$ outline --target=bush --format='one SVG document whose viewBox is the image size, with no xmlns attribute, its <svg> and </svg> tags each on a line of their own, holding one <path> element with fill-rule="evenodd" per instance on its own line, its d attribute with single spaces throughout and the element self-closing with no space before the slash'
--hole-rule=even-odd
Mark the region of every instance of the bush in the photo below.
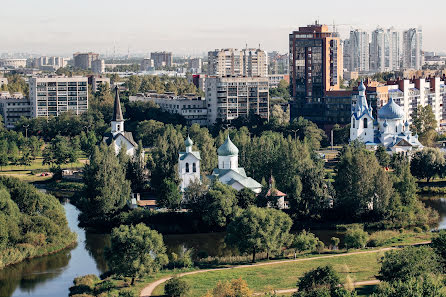
<svg viewBox="0 0 446 297">
<path fill-rule="evenodd" d="M 432 248 L 425 246 L 421 246 L 419 247 L 408 247 L 398 250 L 394 250 L 386 252 L 382 260 L 382 263 L 378 278 L 383 281 L 393 281 L 400 280 L 404 281 L 414 277 L 424 276 L 428 273 L 438 273 L 443 269 L 439 258 L 435 253 Z"/>
<path fill-rule="evenodd" d="M 368 240 L 369 234 L 362 229 L 355 227 L 357 228 L 352 228 L 347 230 L 344 241 L 345 241 L 345 245 L 347 249 L 354 248 L 364 248 Z"/>
<path fill-rule="evenodd" d="M 100 280 L 96 275 L 92 274 L 88 274 L 88 275 L 77 277 L 73 280 L 74 285 L 78 286 L 79 285 L 85 285 L 89 287 L 93 288 L 96 283 Z"/>
<path fill-rule="evenodd" d="M 434 250 L 436 253 L 441 259 L 444 264 L 446 264 L 446 231 L 444 230 L 443 230 L 439 232 L 437 236 L 432 239 L 432 243 L 431 245 Z"/>
<path fill-rule="evenodd" d="M 120 292 L 119 290 L 118 297 L 134 297 L 136 296 L 134 292 L 130 290 L 121 290 Z"/>
<path fill-rule="evenodd" d="M 176 276 L 174 276 L 174 277 L 167 281 L 165 285 L 165 293 L 167 296 L 174 297 L 178 297 L 185 296 L 188 292 L 190 290 L 190 286 L 189 285 L 185 280 L 181 279 Z"/>
<path fill-rule="evenodd" d="M 337 249 L 339 245 L 340 241 L 340 239 L 336 237 L 332 237 L 330 240 L 331 245 L 333 249 Z"/>
<path fill-rule="evenodd" d="M 416 233 L 421 233 L 422 231 L 423 230 L 419 227 L 414 227 L 413 231 Z"/>
<path fill-rule="evenodd" d="M 369 238 L 369 242 L 367 244 L 368 246 L 373 247 L 377 247 L 382 246 L 393 243 L 395 241 L 399 239 L 400 233 L 396 231 L 386 230 L 384 231 L 378 231 L 371 234 Z"/>
</svg>

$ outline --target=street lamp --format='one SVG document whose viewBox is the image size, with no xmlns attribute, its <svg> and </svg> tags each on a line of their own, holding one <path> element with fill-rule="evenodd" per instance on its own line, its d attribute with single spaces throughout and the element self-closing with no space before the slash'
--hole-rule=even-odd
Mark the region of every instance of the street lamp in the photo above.
<svg viewBox="0 0 446 297">
<path fill-rule="evenodd" d="M 25 128 L 25 136 L 27 139 L 27 132 L 29 125 L 28 123 L 27 125 L 23 125 L 23 128 Z"/>
</svg>

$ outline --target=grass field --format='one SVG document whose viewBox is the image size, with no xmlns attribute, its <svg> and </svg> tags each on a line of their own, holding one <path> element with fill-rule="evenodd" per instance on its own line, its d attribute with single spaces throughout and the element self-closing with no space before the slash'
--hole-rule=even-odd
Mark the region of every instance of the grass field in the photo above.
<svg viewBox="0 0 446 297">
<path fill-rule="evenodd" d="M 256 292 L 264 292 L 276 289 L 288 289 L 295 288 L 298 279 L 306 272 L 319 266 L 332 265 L 339 274 L 343 282 L 348 275 L 356 282 L 375 279 L 380 267 L 379 261 L 385 252 L 375 252 L 377 253 L 360 254 L 331 258 L 309 260 L 309 261 L 283 263 L 270 265 L 212 271 L 196 274 L 184 276 L 183 279 L 189 283 L 192 289 L 189 296 L 201 296 L 214 287 L 219 281 L 223 281 L 240 278 L 248 282 L 248 286 Z M 162 296 L 164 292 L 164 286 L 160 285 L 154 292 L 153 296 Z"/>
<path fill-rule="evenodd" d="M 34 160 L 33 160 L 30 166 L 17 165 L 13 165 L 3 166 L 0 170 L 0 175 L 4 175 L 13 176 L 25 181 L 32 182 L 39 181 L 43 181 L 47 180 L 51 178 L 50 176 L 40 176 L 40 174 L 32 174 L 31 171 L 34 170 L 50 171 L 50 165 L 42 165 L 42 157 L 38 157 Z M 86 164 L 86 159 L 79 159 L 78 162 L 62 165 L 61 168 L 77 168 L 82 167 Z"/>
</svg>

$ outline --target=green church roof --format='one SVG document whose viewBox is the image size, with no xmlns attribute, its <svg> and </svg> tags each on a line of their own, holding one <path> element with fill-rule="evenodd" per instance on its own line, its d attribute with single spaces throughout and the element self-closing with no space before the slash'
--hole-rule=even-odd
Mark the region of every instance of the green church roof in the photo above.
<svg viewBox="0 0 446 297">
<path fill-rule="evenodd" d="M 238 155 L 239 151 L 237 147 L 234 145 L 230 139 L 229 135 L 228 134 L 226 141 L 218 148 L 217 152 L 219 156 L 234 156 Z"/>
</svg>

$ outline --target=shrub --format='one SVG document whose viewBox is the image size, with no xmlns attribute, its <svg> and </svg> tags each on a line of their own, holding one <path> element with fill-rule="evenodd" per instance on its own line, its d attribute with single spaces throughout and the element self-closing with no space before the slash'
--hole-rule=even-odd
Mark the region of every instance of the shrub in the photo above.
<svg viewBox="0 0 446 297">
<path fill-rule="evenodd" d="M 432 239 L 432 243 L 431 245 L 434 250 L 439 257 L 440 257 L 444 264 L 445 263 L 446 265 L 446 231 L 444 230 L 443 230 L 439 232 L 437 236 Z"/>
<path fill-rule="evenodd" d="M 339 245 L 340 241 L 340 239 L 336 237 L 332 237 L 330 240 L 331 245 L 333 249 L 337 249 Z"/>
<path fill-rule="evenodd" d="M 130 290 L 121 290 L 120 292 L 119 290 L 118 297 L 134 297 L 136 296 L 135 293 Z"/>
<path fill-rule="evenodd" d="M 185 296 L 188 292 L 190 290 L 190 286 L 189 285 L 185 280 L 181 279 L 176 276 L 174 276 L 174 277 L 167 281 L 165 285 L 165 293 L 167 296 L 174 297 L 178 297 Z"/>
<path fill-rule="evenodd" d="M 85 285 L 89 287 L 93 288 L 94 285 L 100 280 L 96 275 L 92 274 L 88 274 L 83 276 L 77 277 L 73 280 L 74 285 L 78 286 L 79 285 Z"/>
<path fill-rule="evenodd" d="M 351 228 L 353 229 L 348 229 L 345 235 L 345 245 L 347 249 L 354 248 L 364 248 L 368 240 L 369 234 L 362 229 L 358 228 Z"/>
<path fill-rule="evenodd" d="M 367 245 L 371 247 L 377 247 L 392 243 L 393 241 L 397 240 L 400 234 L 399 232 L 388 230 L 384 230 L 386 231 L 378 231 L 371 234 Z"/>
<path fill-rule="evenodd" d="M 423 230 L 419 227 L 414 227 L 413 231 L 416 233 L 421 233 L 422 231 Z"/>
<path fill-rule="evenodd" d="M 323 252 L 325 248 L 325 244 L 322 241 L 318 240 L 318 242 L 316 244 L 316 250 L 317 250 L 319 254 Z"/>
<path fill-rule="evenodd" d="M 432 248 L 425 246 L 421 246 L 419 247 L 408 247 L 398 250 L 394 250 L 386 252 L 382 260 L 382 263 L 378 278 L 383 281 L 393 281 L 400 280 L 404 281 L 414 277 L 424 276 L 427 273 L 439 273 L 442 269 L 439 257 L 435 253 Z"/>
<path fill-rule="evenodd" d="M 94 290 L 96 293 L 100 293 L 109 291 L 115 287 L 112 281 L 110 280 L 105 280 L 95 286 Z"/>
</svg>

